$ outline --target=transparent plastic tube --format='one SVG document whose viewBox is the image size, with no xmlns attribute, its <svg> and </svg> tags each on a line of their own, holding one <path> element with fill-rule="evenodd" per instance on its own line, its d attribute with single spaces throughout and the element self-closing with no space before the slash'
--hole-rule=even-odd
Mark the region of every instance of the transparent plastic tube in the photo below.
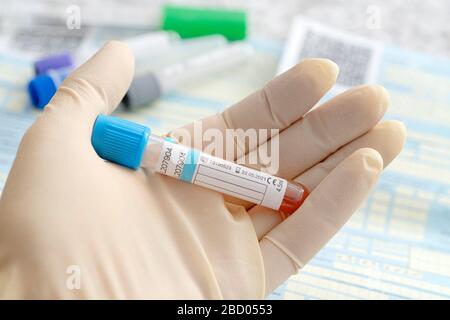
<svg viewBox="0 0 450 320">
<path fill-rule="evenodd" d="M 137 63 L 143 60 L 145 61 L 150 56 L 154 56 L 160 53 L 163 53 L 173 45 L 178 43 L 180 39 L 178 35 L 174 32 L 168 31 L 155 31 L 147 33 L 121 40 L 127 44 L 135 57 Z M 86 46 L 80 49 L 76 57 L 77 65 L 80 65 L 86 61 L 96 53 L 100 48 L 96 46 Z"/>
<path fill-rule="evenodd" d="M 212 35 L 177 41 L 173 41 L 170 46 L 165 46 L 148 52 L 139 59 L 135 59 L 136 67 L 135 77 L 138 77 L 142 74 L 146 74 L 160 70 L 199 54 L 215 49 L 226 46 L 228 44 L 226 38 L 220 35 Z"/>
<path fill-rule="evenodd" d="M 152 67 L 172 61 L 172 65 L 187 56 L 196 54 L 226 46 L 227 42 L 223 36 L 217 35 L 206 36 L 184 41 L 178 41 L 177 36 L 170 32 L 155 32 L 128 39 L 127 42 L 134 53 L 139 70 Z M 95 48 L 90 50 L 84 50 L 84 54 L 77 56 L 82 59 L 74 61 L 72 55 L 68 54 L 56 55 L 43 58 L 35 62 L 35 69 L 38 75 L 29 82 L 28 90 L 32 102 L 35 107 L 42 110 L 47 104 L 55 93 L 58 87 L 67 75 L 71 72 L 78 62 L 87 60 L 95 51 Z M 151 84 L 151 79 L 143 78 L 137 75 L 133 85 L 131 86 L 128 94 L 124 100 L 124 106 L 131 107 L 138 106 L 149 100 L 156 99 L 160 94 L 158 84 L 152 91 Z"/>
<path fill-rule="evenodd" d="M 241 42 L 236 42 L 229 45 L 221 45 L 183 60 L 159 69 L 136 75 L 133 80 L 122 102 L 126 108 L 131 110 L 151 103 L 163 95 L 170 92 L 181 85 L 192 82 L 209 75 L 222 71 L 246 61 L 254 52 L 252 46 L 247 43 Z M 214 43 L 217 39 L 212 38 Z M 209 39 L 205 44 L 212 41 Z"/>
<path fill-rule="evenodd" d="M 140 166 L 147 170 L 176 178 L 185 182 L 196 184 L 225 194 L 279 211 L 288 216 L 296 211 L 304 201 L 308 193 L 305 187 L 299 184 L 228 161 L 195 150 L 155 135 L 150 135 L 146 149 Z"/>
<path fill-rule="evenodd" d="M 299 208 L 309 193 L 305 187 L 300 184 L 234 163 L 177 143 L 170 139 L 151 134 L 150 129 L 144 126 L 114 117 L 101 115 L 97 118 L 92 135 L 92 144 L 98 155 L 105 159 L 133 169 L 141 167 L 147 171 L 154 172 L 168 176 L 184 182 L 194 184 L 226 194 L 259 205 L 280 211 L 284 216 L 289 216 Z"/>
<path fill-rule="evenodd" d="M 181 62 L 167 67 L 161 70 L 156 71 L 154 75 L 158 82 L 161 90 L 162 94 L 169 92 L 181 84 L 212 74 L 216 73 L 243 62 L 254 53 L 253 47 L 247 43 L 243 42 L 236 42 L 224 47 L 220 47 L 210 50 Z"/>
<path fill-rule="evenodd" d="M 159 31 L 144 34 L 124 40 L 129 46 L 134 55 L 138 61 L 146 59 L 150 54 L 155 54 L 160 51 L 161 52 L 174 44 L 179 42 L 179 37 L 176 33 L 168 31 Z M 56 70 L 62 68 L 69 68 L 73 69 L 80 65 L 90 58 L 99 48 L 86 43 L 83 47 L 78 50 L 76 54 L 65 52 L 42 57 L 38 59 L 34 62 L 35 75 L 45 74 L 50 70 Z"/>
</svg>

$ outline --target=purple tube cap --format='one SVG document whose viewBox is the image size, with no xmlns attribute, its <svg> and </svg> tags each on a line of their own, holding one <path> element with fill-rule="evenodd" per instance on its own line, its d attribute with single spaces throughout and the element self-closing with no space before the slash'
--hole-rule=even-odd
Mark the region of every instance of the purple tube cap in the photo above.
<svg viewBox="0 0 450 320">
<path fill-rule="evenodd" d="M 38 75 L 46 73 L 50 70 L 54 69 L 67 68 L 74 68 L 74 62 L 71 53 L 62 53 L 64 54 L 53 55 L 44 57 L 34 62 L 34 66 L 35 74 Z"/>
</svg>

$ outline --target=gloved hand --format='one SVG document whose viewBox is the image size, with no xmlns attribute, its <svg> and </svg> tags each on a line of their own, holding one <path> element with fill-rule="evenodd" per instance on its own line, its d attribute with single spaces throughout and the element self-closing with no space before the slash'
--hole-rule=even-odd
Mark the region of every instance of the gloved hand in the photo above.
<svg viewBox="0 0 450 320">
<path fill-rule="evenodd" d="M 297 271 L 315 255 L 339 229 L 364 200 L 376 182 L 382 170 L 401 150 L 406 135 L 402 123 L 391 121 L 379 123 L 388 105 L 388 95 L 382 87 L 366 86 L 354 88 L 310 110 L 336 81 L 338 67 L 329 60 L 307 59 L 270 82 L 262 89 L 221 113 L 203 120 L 203 128 L 280 128 L 280 167 L 277 175 L 298 181 L 312 191 L 301 208 L 284 222 L 277 212 L 257 206 L 239 205 L 232 199 L 226 202 L 221 194 L 157 174 L 145 175 L 142 170 L 133 171 L 100 159 L 91 146 L 90 136 L 97 114 L 111 112 L 123 97 L 133 76 L 133 58 L 126 44 L 111 42 L 65 80 L 52 100 L 23 138 L 0 201 L 0 297 L 8 298 L 262 298 Z M 242 156 L 257 149 L 266 142 L 260 140 L 260 146 L 238 145 Z"/>
</svg>

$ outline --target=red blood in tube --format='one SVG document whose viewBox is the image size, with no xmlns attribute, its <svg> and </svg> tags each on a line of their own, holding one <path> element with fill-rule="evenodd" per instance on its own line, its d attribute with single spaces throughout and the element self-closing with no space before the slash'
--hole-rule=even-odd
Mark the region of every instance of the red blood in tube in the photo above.
<svg viewBox="0 0 450 320">
<path fill-rule="evenodd" d="M 292 182 L 288 182 L 285 194 L 280 207 L 279 210 L 285 217 L 287 217 L 294 213 L 301 205 L 307 197 L 309 193 L 305 187 L 301 184 Z"/>
</svg>

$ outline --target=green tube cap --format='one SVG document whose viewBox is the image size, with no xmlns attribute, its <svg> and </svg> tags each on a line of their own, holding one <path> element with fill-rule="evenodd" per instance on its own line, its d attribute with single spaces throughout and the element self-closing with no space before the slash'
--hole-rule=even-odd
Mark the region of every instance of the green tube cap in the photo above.
<svg viewBox="0 0 450 320">
<path fill-rule="evenodd" d="M 162 30 L 174 30 L 179 34 L 181 38 L 188 38 L 214 34 L 221 34 L 231 41 L 236 40 L 241 40 L 246 37 L 247 27 L 247 20 L 245 11 L 236 10 L 217 9 L 167 5 L 163 7 L 162 22 Z"/>
</svg>

